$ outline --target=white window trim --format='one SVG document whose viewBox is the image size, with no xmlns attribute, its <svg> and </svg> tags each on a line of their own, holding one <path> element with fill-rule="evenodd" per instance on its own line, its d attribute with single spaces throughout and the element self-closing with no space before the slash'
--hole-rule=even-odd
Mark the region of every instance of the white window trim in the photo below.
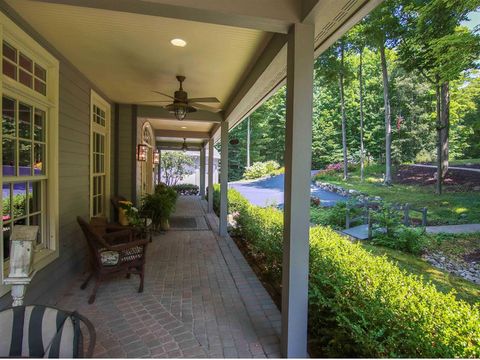
<svg viewBox="0 0 480 360">
<path fill-rule="evenodd" d="M 45 217 L 48 219 L 47 230 L 46 248 L 40 250 L 34 254 L 34 269 L 38 271 L 45 267 L 59 257 L 59 202 L 58 179 L 58 150 L 59 72 L 59 61 L 46 50 L 4 14 L 0 12 L 0 42 L 5 40 L 31 58 L 47 70 L 47 94 L 44 96 L 12 79 L 3 75 L 0 61 L 0 87 L 1 95 L 8 90 L 9 92 L 17 95 L 21 98 L 40 104 L 48 108 L 47 143 L 46 159 L 47 163 L 47 193 L 46 197 L 47 205 Z M 0 297 L 10 291 L 10 286 L 3 285 L 3 280 L 9 273 L 8 262 L 3 263 L 3 245 L 0 243 L 0 259 L 2 259 L 2 266 L 0 266 Z M 0 182 L 3 182 L 3 174 L 0 170 Z M 3 214 L 2 204 L 0 200 L 0 210 Z M 0 59 L 3 54 L 0 47 Z M 1 141 L 1 130 L 0 132 L 0 143 Z"/>
<path fill-rule="evenodd" d="M 110 163 L 111 127 L 111 105 L 97 93 L 93 90 L 91 90 L 90 113 L 90 187 L 89 200 L 90 216 L 93 216 L 93 180 L 94 176 L 93 161 L 93 145 L 94 136 L 93 136 L 95 129 L 99 129 L 97 132 L 105 134 L 105 156 L 104 161 L 105 183 L 105 195 L 103 207 L 105 212 L 105 217 L 110 218 L 110 184 L 111 180 Z M 105 111 L 105 127 L 103 131 L 102 127 L 94 122 L 94 105 Z"/>
</svg>

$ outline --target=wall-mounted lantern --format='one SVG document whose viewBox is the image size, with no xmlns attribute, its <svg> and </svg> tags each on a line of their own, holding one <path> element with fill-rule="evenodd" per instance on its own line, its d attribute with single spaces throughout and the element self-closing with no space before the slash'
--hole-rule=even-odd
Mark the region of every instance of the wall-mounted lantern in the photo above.
<svg viewBox="0 0 480 360">
<path fill-rule="evenodd" d="M 4 284 L 8 285 L 12 285 L 12 289 L 11 293 L 13 300 L 13 306 L 19 306 L 23 305 L 23 301 L 27 287 L 30 283 L 33 277 L 34 273 L 33 265 L 34 245 L 36 241 L 39 227 L 37 226 L 30 226 L 18 225 L 13 227 L 10 239 L 11 243 L 10 252 L 10 272 L 7 278 L 4 279 Z"/>
<path fill-rule="evenodd" d="M 154 164 L 156 165 L 160 164 L 160 154 L 158 149 L 155 149 L 154 156 Z"/>
<path fill-rule="evenodd" d="M 148 146 L 144 144 L 138 144 L 137 147 L 137 160 L 143 162 L 147 160 L 147 158 Z"/>
</svg>

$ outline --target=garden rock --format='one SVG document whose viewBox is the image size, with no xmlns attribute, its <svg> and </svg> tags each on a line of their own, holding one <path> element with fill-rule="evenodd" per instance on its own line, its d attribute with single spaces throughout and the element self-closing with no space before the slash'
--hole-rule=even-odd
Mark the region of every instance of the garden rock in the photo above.
<svg viewBox="0 0 480 360">
<path fill-rule="evenodd" d="M 442 270 L 447 271 L 452 274 L 461 277 L 466 280 L 472 282 L 476 284 L 480 284 L 480 263 L 473 261 L 466 261 L 459 259 L 454 259 L 447 257 L 441 252 L 435 253 L 429 253 L 422 256 L 424 260 L 433 266 Z"/>
</svg>

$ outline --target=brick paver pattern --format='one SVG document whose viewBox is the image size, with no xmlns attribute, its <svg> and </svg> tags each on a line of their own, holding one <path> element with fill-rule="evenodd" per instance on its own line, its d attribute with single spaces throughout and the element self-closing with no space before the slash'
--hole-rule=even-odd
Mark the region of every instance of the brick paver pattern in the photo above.
<svg viewBox="0 0 480 360">
<path fill-rule="evenodd" d="M 212 214 L 206 214 L 206 204 L 195 197 L 181 197 L 178 202 L 175 216 L 190 216 L 205 217 L 212 230 L 171 231 L 155 236 L 147 251 L 147 264 L 144 293 L 137 293 L 139 281 L 137 275 L 127 279 L 122 276 L 103 283 L 98 291 L 95 303 L 90 306 L 87 302 L 93 281 L 86 290 L 79 290 L 84 276 L 79 277 L 70 290 L 58 301 L 57 306 L 70 310 L 76 310 L 90 319 L 96 328 L 97 340 L 94 357 L 120 357 L 221 358 L 280 357 L 279 339 L 280 327 L 280 313 L 270 297 L 232 240 L 218 236 L 218 219 Z"/>
</svg>

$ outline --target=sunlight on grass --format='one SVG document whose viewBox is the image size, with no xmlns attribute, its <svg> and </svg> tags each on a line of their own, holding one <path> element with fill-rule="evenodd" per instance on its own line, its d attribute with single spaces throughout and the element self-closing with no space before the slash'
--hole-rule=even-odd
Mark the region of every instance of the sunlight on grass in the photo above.
<svg viewBox="0 0 480 360">
<path fill-rule="evenodd" d="M 453 210 L 458 214 L 461 214 L 469 211 L 469 209 L 462 207 L 458 207 Z"/>
</svg>

